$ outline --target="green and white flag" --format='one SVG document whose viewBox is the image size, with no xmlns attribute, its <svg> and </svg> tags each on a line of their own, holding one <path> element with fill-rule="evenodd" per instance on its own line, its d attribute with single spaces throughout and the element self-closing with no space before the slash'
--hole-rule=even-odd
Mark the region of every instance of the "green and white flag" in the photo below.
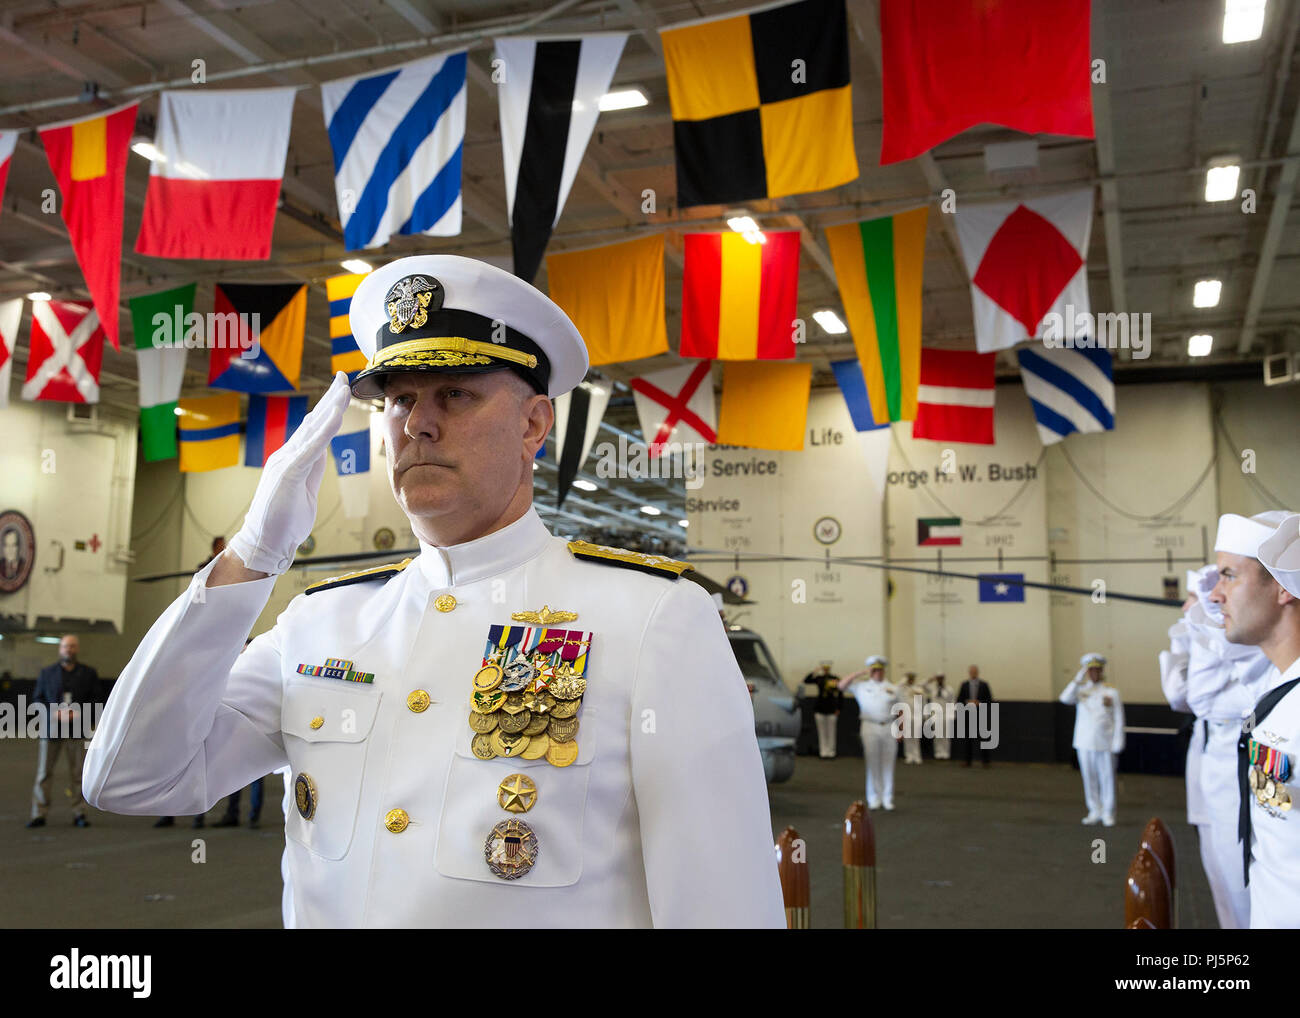
<svg viewBox="0 0 1300 1018">
<path fill-rule="evenodd" d="M 183 339 L 185 323 L 193 308 L 197 284 L 189 284 L 168 291 L 131 298 L 129 302 L 136 350 L 139 385 L 140 429 L 145 460 L 150 462 L 177 458 L 176 409 L 183 381 L 187 352 Z"/>
</svg>

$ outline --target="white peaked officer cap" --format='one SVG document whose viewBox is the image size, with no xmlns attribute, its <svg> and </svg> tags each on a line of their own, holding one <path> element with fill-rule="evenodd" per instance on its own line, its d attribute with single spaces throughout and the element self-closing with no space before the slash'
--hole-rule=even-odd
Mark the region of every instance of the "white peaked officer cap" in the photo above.
<svg viewBox="0 0 1300 1018">
<path fill-rule="evenodd" d="M 866 658 L 864 663 L 869 668 L 877 666 L 884 667 L 887 665 L 887 661 L 883 656 L 873 655 Z"/>
<path fill-rule="evenodd" d="M 1097 653 L 1089 653 L 1082 656 L 1080 660 L 1081 667 L 1085 669 L 1095 666 L 1104 667 L 1108 660 L 1102 655 Z"/>
<path fill-rule="evenodd" d="M 1263 541 L 1258 550 L 1258 559 L 1278 583 L 1293 596 L 1300 598 L 1300 514 L 1290 514 L 1283 519 L 1274 533 Z"/>
<path fill-rule="evenodd" d="M 1246 517 L 1235 514 L 1226 514 L 1220 517 L 1214 550 L 1257 559 L 1260 546 L 1264 540 L 1271 536 L 1279 525 L 1288 514 L 1281 510 L 1273 510 Z"/>
<path fill-rule="evenodd" d="M 352 333 L 368 364 L 351 383 L 352 395 L 365 399 L 381 397 L 384 374 L 401 371 L 479 373 L 511 368 L 540 392 L 553 398 L 570 391 L 582 381 L 590 364 L 585 343 L 566 313 L 532 285 L 491 264 L 455 255 L 422 255 L 398 259 L 368 274 L 353 294 L 349 313 Z"/>
</svg>

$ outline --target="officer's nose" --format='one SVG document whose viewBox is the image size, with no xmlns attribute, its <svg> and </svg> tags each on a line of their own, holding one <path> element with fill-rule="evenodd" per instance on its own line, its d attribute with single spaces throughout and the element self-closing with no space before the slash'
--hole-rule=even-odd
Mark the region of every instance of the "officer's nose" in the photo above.
<svg viewBox="0 0 1300 1018">
<path fill-rule="evenodd" d="M 414 397 L 414 401 L 406 418 L 404 429 L 405 434 L 413 440 L 422 438 L 437 442 L 440 436 L 440 423 L 435 399 L 431 393 L 417 393 Z"/>
<path fill-rule="evenodd" d="M 1222 589 L 1223 580 L 1221 576 L 1208 596 L 1208 600 L 1216 604 L 1222 604 L 1226 602 L 1226 597 Z"/>
</svg>

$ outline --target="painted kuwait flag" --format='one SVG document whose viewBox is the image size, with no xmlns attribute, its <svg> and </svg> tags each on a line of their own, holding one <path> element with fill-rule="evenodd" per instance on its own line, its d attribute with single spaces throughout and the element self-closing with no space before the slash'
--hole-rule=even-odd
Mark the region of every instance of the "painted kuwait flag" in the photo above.
<svg viewBox="0 0 1300 1018">
<path fill-rule="evenodd" d="M 912 430 L 913 437 L 939 441 L 994 445 L 995 353 L 924 348 L 922 352 L 920 384 L 918 390 L 918 407 Z"/>
<path fill-rule="evenodd" d="M 736 232 L 685 235 L 681 350 L 682 358 L 740 360 L 793 358 L 800 243 L 798 231 L 764 232 L 764 243 L 752 243 Z"/>
<path fill-rule="evenodd" d="M 877 424 L 916 419 L 921 343 L 921 288 L 928 209 L 924 207 L 892 216 L 827 228 L 826 233 L 841 297 L 863 373 L 870 405 Z"/>
<path fill-rule="evenodd" d="M 142 254 L 176 259 L 263 260 L 270 257 L 272 233 L 287 151 L 295 88 L 248 90 L 162 92 L 155 146 L 159 153 L 152 164 L 141 228 L 134 250 Z"/>
<path fill-rule="evenodd" d="M 959 517 L 946 517 L 942 518 L 917 518 L 917 546 L 960 546 L 962 542 L 960 525 L 961 521 Z"/>
</svg>

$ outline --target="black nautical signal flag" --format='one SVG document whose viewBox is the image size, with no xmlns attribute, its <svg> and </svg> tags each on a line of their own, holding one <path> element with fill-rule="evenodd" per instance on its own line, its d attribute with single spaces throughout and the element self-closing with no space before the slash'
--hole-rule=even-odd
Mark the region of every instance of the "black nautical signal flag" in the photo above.
<svg viewBox="0 0 1300 1018">
<path fill-rule="evenodd" d="M 503 38 L 495 40 L 496 54 L 505 73 L 498 90 L 507 202 L 512 235 L 515 275 L 530 282 L 534 279 L 553 228 L 559 218 L 597 120 L 601 98 L 607 92 L 628 35 L 613 33 L 563 39 Z"/>
<path fill-rule="evenodd" d="M 676 148 L 677 194 L 679 206 L 718 204 L 804 193 L 836 187 L 858 178 L 858 169 L 854 147 L 849 53 L 844 0 L 805 0 L 748 14 L 689 23 L 661 30 Z"/>
<path fill-rule="evenodd" d="M 303 284 L 245 284 L 219 283 L 214 286 L 214 312 L 208 323 L 208 341 L 210 349 L 208 386 L 214 388 L 253 393 L 274 393 L 297 389 L 301 370 L 307 303 L 307 287 Z"/>
</svg>

